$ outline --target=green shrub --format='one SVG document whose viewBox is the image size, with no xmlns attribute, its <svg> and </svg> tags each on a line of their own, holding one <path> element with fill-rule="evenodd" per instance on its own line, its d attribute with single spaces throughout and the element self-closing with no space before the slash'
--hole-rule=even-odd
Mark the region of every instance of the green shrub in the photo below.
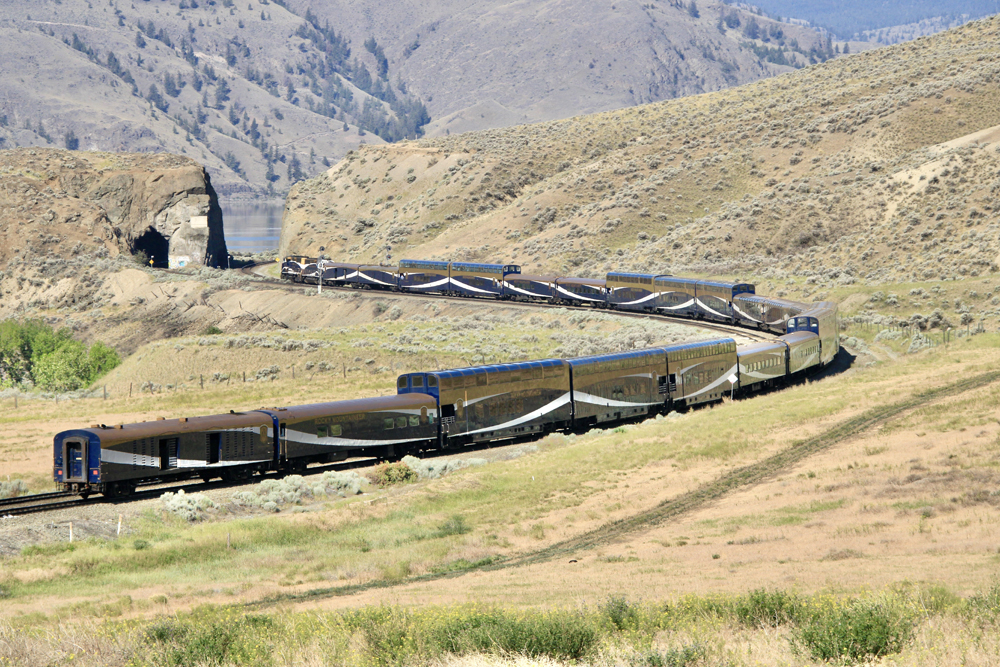
<svg viewBox="0 0 1000 667">
<path fill-rule="evenodd" d="M 740 623 L 751 628 L 774 627 L 796 620 L 799 616 L 802 608 L 801 600 L 795 595 L 782 591 L 768 591 L 764 589 L 757 589 L 744 596 L 735 599 L 733 612 Z"/>
<path fill-rule="evenodd" d="M 464 517 L 460 515 L 454 515 L 440 526 L 436 534 L 438 537 L 442 537 L 465 534 L 471 532 L 472 528 L 467 524 Z"/>
<path fill-rule="evenodd" d="M 621 631 L 635 629 L 638 624 L 639 614 L 639 610 L 637 605 L 631 602 L 625 596 L 612 596 L 607 599 L 599 608 L 600 613 L 607 619 L 616 630 Z"/>
<path fill-rule="evenodd" d="M 224 333 L 220 328 L 214 325 L 211 325 L 204 330 L 203 335 L 216 335 Z"/>
<path fill-rule="evenodd" d="M 418 474 L 414 470 L 404 463 L 400 462 L 393 463 L 383 463 L 378 465 L 369 473 L 368 477 L 371 482 L 377 486 L 384 487 L 397 484 L 415 482 L 418 478 Z"/>
<path fill-rule="evenodd" d="M 98 378 L 120 364 L 120 357 L 113 349 L 97 341 L 89 349 L 84 343 L 73 339 L 69 329 L 55 330 L 46 323 L 35 320 L 18 321 L 8 320 L 0 323 L 0 377 L 5 385 L 32 384 L 50 391 L 73 391 L 90 385 Z"/>
<path fill-rule="evenodd" d="M 844 605 L 826 605 L 814 613 L 797 628 L 793 635 L 793 641 L 803 645 L 813 657 L 820 660 L 856 662 L 898 653 L 912 637 L 914 626 L 913 617 L 898 600 L 884 598 L 853 601 Z"/>
<path fill-rule="evenodd" d="M 690 644 L 682 647 L 671 649 L 663 653 L 653 650 L 641 654 L 629 662 L 636 667 L 686 667 L 697 664 L 703 661 L 706 655 L 706 649 L 701 644 Z"/>
<path fill-rule="evenodd" d="M 986 622 L 996 622 L 1000 617 L 1000 583 L 996 583 L 988 590 L 975 594 L 968 599 L 966 605 L 966 609 L 967 613 Z"/>
<path fill-rule="evenodd" d="M 447 615 L 430 630 L 430 643 L 440 651 L 458 655 L 479 653 L 514 654 L 530 657 L 547 657 L 557 660 L 579 660 L 594 652 L 600 637 L 598 630 L 592 619 L 581 613 L 561 611 L 537 612 L 518 612 L 494 609 L 490 610 L 478 610 L 455 616 Z"/>
</svg>

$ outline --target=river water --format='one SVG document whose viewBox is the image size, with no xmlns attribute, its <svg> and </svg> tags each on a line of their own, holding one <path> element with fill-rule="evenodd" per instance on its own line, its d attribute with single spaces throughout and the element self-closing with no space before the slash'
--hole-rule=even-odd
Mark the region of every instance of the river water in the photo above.
<svg viewBox="0 0 1000 667">
<path fill-rule="evenodd" d="M 229 251 L 250 252 L 261 252 L 271 250 L 278 250 L 284 201 L 234 201 L 220 200 L 220 206 L 222 210 L 226 243 Z"/>
</svg>

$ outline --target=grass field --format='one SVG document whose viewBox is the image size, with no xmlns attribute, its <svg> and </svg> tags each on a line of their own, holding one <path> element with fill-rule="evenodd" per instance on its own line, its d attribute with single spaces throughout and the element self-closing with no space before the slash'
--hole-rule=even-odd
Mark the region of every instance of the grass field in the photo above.
<svg viewBox="0 0 1000 667">
<path fill-rule="evenodd" d="M 891 593 L 901 609 L 915 606 L 928 589 L 946 597 L 940 608 L 920 611 L 900 655 L 904 664 L 921 664 L 919 655 L 950 665 L 998 649 L 975 628 L 995 623 L 995 615 L 969 617 L 967 610 L 991 590 L 998 562 L 997 521 L 998 384 L 991 379 L 1000 365 L 996 335 L 986 334 L 890 359 L 760 397 L 579 436 L 552 435 L 512 460 L 498 460 L 411 484 L 380 489 L 367 483 L 359 496 L 306 495 L 277 514 L 248 510 L 224 491 L 198 521 L 187 522 L 149 501 L 123 538 L 41 543 L 0 561 L 0 585 L 7 636 L 29 627 L 41 637 L 100 629 L 131 656 L 159 664 L 200 664 L 171 656 L 180 630 L 152 642 L 149 632 L 165 618 L 183 628 L 201 615 L 235 614 L 240 620 L 237 643 L 258 637 L 258 623 L 277 624 L 254 661 L 274 665 L 329 639 L 343 645 L 329 662 L 399 664 L 375 651 L 341 610 L 402 615 L 420 626 L 435 614 L 468 616 L 470 602 L 519 617 L 568 609 L 596 636 L 582 660 L 639 664 L 755 664 L 754 651 L 766 651 L 765 664 L 798 664 L 815 659 L 792 649 L 805 621 L 787 622 L 775 632 L 742 626 L 729 612 L 704 612 L 719 596 L 731 602 L 759 587 L 816 600 L 879 599 Z M 686 600 L 701 610 L 686 622 L 657 620 L 639 634 L 602 630 L 599 609 L 613 597 L 661 614 Z M 226 398 L 224 386 L 178 388 L 132 402 L 170 413 Z M 224 346 L 172 341 L 152 344 L 128 363 L 162 367 L 166 355 L 201 354 Z M 430 641 L 399 651 L 403 663 L 485 652 L 477 643 L 453 652 Z M 281 376 L 239 387 L 249 405 L 276 390 L 297 401 L 296 384 Z M 47 649 L 66 659 L 58 641 L 7 643 L 0 658 L 18 662 Z M 26 427 L 58 419 L 54 403 L 20 418 Z M 324 352 L 340 354 L 368 332 L 351 331 Z M 956 634 L 959 648 L 933 653 L 943 627 Z M 350 391 L 374 390 L 371 374 L 358 373 Z M 689 663 L 654 662 L 674 658 L 690 646 Z M 573 656 L 557 651 L 538 654 L 560 662 Z"/>
</svg>

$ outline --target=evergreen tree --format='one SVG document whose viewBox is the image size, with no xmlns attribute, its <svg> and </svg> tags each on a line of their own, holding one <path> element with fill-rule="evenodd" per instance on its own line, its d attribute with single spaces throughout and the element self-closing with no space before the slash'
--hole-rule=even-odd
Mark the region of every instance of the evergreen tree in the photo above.
<svg viewBox="0 0 1000 667">
<path fill-rule="evenodd" d="M 700 13 L 698 9 L 696 4 L 696 0 L 690 0 L 690 1 L 687 7 L 687 11 L 692 18 L 700 18 Z"/>
<path fill-rule="evenodd" d="M 169 105 L 162 96 L 155 84 L 151 84 L 147 98 L 156 108 L 165 113 L 167 112 Z"/>
<path fill-rule="evenodd" d="M 70 129 L 64 136 L 64 144 L 66 149 L 75 151 L 79 149 L 79 141 L 72 129 Z"/>
<path fill-rule="evenodd" d="M 215 95 L 215 106 L 218 110 L 224 108 L 224 103 L 230 100 L 231 89 L 226 79 L 224 78 L 220 78 L 216 86 Z"/>
</svg>

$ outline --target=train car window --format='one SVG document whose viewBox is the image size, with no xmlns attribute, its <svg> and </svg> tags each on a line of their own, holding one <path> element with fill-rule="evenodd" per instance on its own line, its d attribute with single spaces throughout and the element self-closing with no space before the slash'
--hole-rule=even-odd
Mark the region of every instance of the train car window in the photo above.
<svg viewBox="0 0 1000 667">
<path fill-rule="evenodd" d="M 397 385 L 398 389 L 406 389 L 407 387 L 407 378 L 404 376 L 400 376 L 398 379 Z"/>
<path fill-rule="evenodd" d="M 428 379 L 428 387 L 437 387 L 438 385 L 438 380 L 436 376 L 429 376 Z"/>
<path fill-rule="evenodd" d="M 318 438 L 326 438 L 328 433 L 327 426 L 317 426 L 317 434 L 316 434 Z"/>
<path fill-rule="evenodd" d="M 395 421 L 396 421 L 396 428 L 405 428 L 408 422 L 407 417 L 397 417 Z"/>
<path fill-rule="evenodd" d="M 488 374 L 484 373 L 476 374 L 476 386 L 484 386 L 488 384 Z"/>
<path fill-rule="evenodd" d="M 420 417 L 417 415 L 412 415 L 408 417 L 408 423 L 410 427 L 419 426 L 420 422 Z"/>
<path fill-rule="evenodd" d="M 342 425 L 330 425 L 329 428 L 329 437 L 342 436 Z"/>
<path fill-rule="evenodd" d="M 286 436 L 286 425 L 285 423 L 281 423 L 279 427 L 279 437 L 281 438 L 285 438 Z"/>
<path fill-rule="evenodd" d="M 384 430 L 391 430 L 394 428 L 395 420 L 392 418 L 387 418 L 385 419 L 384 420 Z"/>
<path fill-rule="evenodd" d="M 412 381 L 412 388 L 423 388 L 424 384 L 424 380 L 423 376 L 413 376 Z"/>
</svg>

